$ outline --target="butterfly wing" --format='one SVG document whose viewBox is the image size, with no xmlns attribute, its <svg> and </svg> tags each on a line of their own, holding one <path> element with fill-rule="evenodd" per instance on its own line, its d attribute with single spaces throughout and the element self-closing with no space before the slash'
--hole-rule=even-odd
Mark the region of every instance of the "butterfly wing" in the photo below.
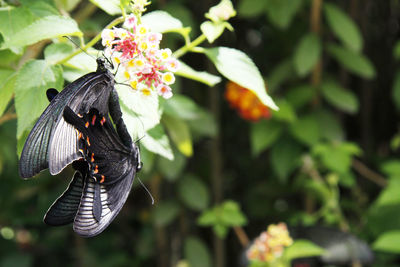
<svg viewBox="0 0 400 267">
<path fill-rule="evenodd" d="M 44 222 L 49 225 L 54 226 L 59 226 L 68 224 L 73 222 L 78 210 L 81 199 L 85 181 L 88 173 L 88 164 L 84 161 L 77 161 L 72 164 L 76 171 L 67 189 L 52 205 L 47 212 L 44 218 Z"/>
<path fill-rule="evenodd" d="M 26 178 L 32 177 L 44 169 L 48 168 L 48 153 L 49 143 L 54 126 L 56 125 L 60 118 L 63 110 L 77 89 L 83 86 L 89 79 L 90 81 L 95 73 L 91 73 L 82 77 L 65 87 L 65 89 L 53 97 L 49 105 L 41 115 L 28 136 L 23 149 L 19 163 L 19 172 L 21 177 Z"/>
<path fill-rule="evenodd" d="M 135 172 L 133 168 L 129 173 L 118 182 L 111 185 L 102 185 L 90 178 L 86 180 L 84 192 L 82 196 L 80 205 L 73 224 L 74 231 L 78 234 L 85 237 L 89 237 L 97 235 L 106 229 L 106 228 L 114 219 L 119 213 L 127 199 L 133 183 Z M 99 193 L 100 199 L 95 201 L 96 190 Z M 95 209 L 100 209 L 100 214 L 95 215 Z"/>
<path fill-rule="evenodd" d="M 74 222 L 74 230 L 79 234 L 83 236 L 93 236 L 99 234 L 107 227 L 120 211 L 128 196 L 137 170 L 138 162 L 138 148 L 132 143 L 130 148 L 124 145 L 113 127 L 108 117 L 104 117 L 95 109 L 91 109 L 89 113 L 78 116 L 67 106 L 64 110 L 64 120 L 75 127 L 79 133 L 79 145 L 82 154 L 89 165 L 89 176 L 86 182 L 79 209 Z"/>
<path fill-rule="evenodd" d="M 26 141 L 22 152 L 19 167 L 20 175 L 24 178 L 32 177 L 44 169 L 49 168 L 52 175 L 57 174 L 66 166 L 73 161 L 81 158 L 77 148 L 77 140 L 75 131 L 73 127 L 65 122 L 62 115 L 63 108 L 68 105 L 76 112 L 80 113 L 89 111 L 90 107 L 95 107 L 104 114 L 108 114 L 108 102 L 110 93 L 114 88 L 114 83 L 113 76 L 107 71 L 90 73 L 82 77 L 70 84 L 62 91 L 54 97 L 33 128 Z"/>
</svg>

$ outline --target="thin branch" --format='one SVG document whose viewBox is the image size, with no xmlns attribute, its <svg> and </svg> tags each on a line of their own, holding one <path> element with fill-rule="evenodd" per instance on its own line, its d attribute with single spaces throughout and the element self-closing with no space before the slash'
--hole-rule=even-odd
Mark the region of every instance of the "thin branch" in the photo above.
<svg viewBox="0 0 400 267">
<path fill-rule="evenodd" d="M 355 170 L 363 177 L 369 180 L 382 187 L 386 187 L 388 183 L 386 179 L 383 176 L 367 167 L 364 163 L 356 159 L 353 159 L 352 165 Z"/>
<path fill-rule="evenodd" d="M 87 51 L 85 50 L 96 44 L 101 38 L 101 32 L 98 34 L 90 41 L 84 46 L 80 49 L 78 49 L 74 52 L 68 56 L 57 62 L 56 64 L 63 64 L 80 53 L 83 51 L 81 50 Z M 109 24 L 104 28 L 107 29 L 108 29 L 113 27 L 123 22 L 124 20 L 124 18 L 122 16 L 115 19 Z"/>
<path fill-rule="evenodd" d="M 250 242 L 248 237 L 246 233 L 243 228 L 239 226 L 234 226 L 233 229 L 241 244 L 246 249 Z"/>
<path fill-rule="evenodd" d="M 18 116 L 14 113 L 8 113 L 4 114 L 1 118 L 0 116 L 0 125 L 1 125 L 6 122 L 10 120 L 16 119 L 17 117 Z"/>
</svg>

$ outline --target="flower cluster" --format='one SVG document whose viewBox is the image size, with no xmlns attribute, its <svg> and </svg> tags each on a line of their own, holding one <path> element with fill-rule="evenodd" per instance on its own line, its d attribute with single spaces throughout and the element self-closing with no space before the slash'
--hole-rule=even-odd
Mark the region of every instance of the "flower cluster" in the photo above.
<svg viewBox="0 0 400 267">
<path fill-rule="evenodd" d="M 117 65 L 122 72 L 124 77 L 124 83 L 128 84 L 134 89 L 139 91 L 145 95 L 151 95 L 153 91 L 157 91 L 157 93 L 165 98 L 170 98 L 172 95 L 172 91 L 169 85 L 175 83 L 175 77 L 173 73 L 177 71 L 179 67 L 179 63 L 175 58 L 171 56 L 171 49 L 160 49 L 159 46 L 163 34 L 151 32 L 147 27 L 142 24 L 138 23 L 136 16 L 132 14 L 127 17 L 122 28 L 105 29 L 102 33 L 102 44 L 106 47 L 105 52 L 105 57 L 110 57 L 115 65 Z"/>
<path fill-rule="evenodd" d="M 262 118 L 268 119 L 271 115 L 270 111 L 267 106 L 264 105 L 257 97 L 254 93 L 247 89 L 242 87 L 237 84 L 232 82 L 228 82 L 226 86 L 225 97 L 232 107 L 238 110 L 239 115 L 243 118 L 247 120 L 253 121 L 257 121 Z"/>
<path fill-rule="evenodd" d="M 264 262 L 270 262 L 282 256 L 285 247 L 290 246 L 293 242 L 293 241 L 289 234 L 287 227 L 285 223 L 280 223 L 276 225 L 273 224 L 269 225 L 267 231 L 262 232 L 258 238 L 257 237 L 252 246 L 248 249 L 247 254 L 247 258 L 250 260 L 256 260 Z"/>
</svg>

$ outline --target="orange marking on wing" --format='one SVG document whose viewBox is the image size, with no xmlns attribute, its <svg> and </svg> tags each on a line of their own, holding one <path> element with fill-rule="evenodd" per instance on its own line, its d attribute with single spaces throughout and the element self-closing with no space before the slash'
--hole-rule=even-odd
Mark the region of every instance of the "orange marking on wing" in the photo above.
<svg viewBox="0 0 400 267">
<path fill-rule="evenodd" d="M 79 113 L 76 115 L 81 118 L 84 116 Z"/>
<path fill-rule="evenodd" d="M 89 126 L 89 122 L 86 122 L 85 125 L 86 128 L 90 127 Z"/>
<path fill-rule="evenodd" d="M 82 134 L 83 133 L 79 132 L 78 139 L 82 139 Z"/>
<path fill-rule="evenodd" d="M 94 125 L 95 124 L 96 116 L 97 115 L 93 115 L 91 124 Z"/>
<path fill-rule="evenodd" d="M 92 153 L 91 158 L 91 162 L 94 162 L 94 153 Z"/>
<path fill-rule="evenodd" d="M 86 141 L 89 147 L 91 145 L 89 139 L 88 135 L 86 138 Z"/>
<path fill-rule="evenodd" d="M 100 122 L 102 126 L 103 126 L 103 125 L 105 122 L 106 121 L 105 117 L 102 117 L 102 120 Z"/>
<path fill-rule="evenodd" d="M 83 149 L 79 149 L 79 152 L 83 154 L 84 154 L 84 153 Z"/>
<path fill-rule="evenodd" d="M 105 180 L 105 176 L 103 175 L 101 175 L 101 178 L 100 183 L 103 183 Z"/>
<path fill-rule="evenodd" d="M 94 171 L 95 174 L 99 173 L 98 172 L 98 165 L 96 165 Z"/>
</svg>

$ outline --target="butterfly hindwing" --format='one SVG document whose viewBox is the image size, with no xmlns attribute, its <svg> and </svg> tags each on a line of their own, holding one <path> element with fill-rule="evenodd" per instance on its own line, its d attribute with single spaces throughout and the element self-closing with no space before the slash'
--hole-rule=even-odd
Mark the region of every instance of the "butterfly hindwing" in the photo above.
<svg viewBox="0 0 400 267">
<path fill-rule="evenodd" d="M 86 182 L 84 192 L 82 196 L 80 205 L 73 224 L 73 228 L 76 233 L 82 236 L 87 237 L 95 236 L 105 230 L 105 229 L 114 219 L 118 214 L 126 201 L 133 184 L 134 170 L 133 170 L 123 179 L 118 182 L 111 185 L 105 185 L 97 183 L 92 179 L 87 179 Z M 100 202 L 94 203 L 94 197 L 96 184 L 99 185 Z M 94 212 L 95 207 L 101 207 L 101 214 L 99 218 L 96 218 L 95 211 Z"/>
<path fill-rule="evenodd" d="M 84 187 L 84 182 L 86 179 L 88 172 L 88 166 L 86 162 L 82 161 L 76 161 L 73 165 L 76 171 L 67 189 L 52 205 L 47 212 L 44 218 L 44 222 L 49 225 L 56 226 L 65 225 L 73 222 L 79 207 Z"/>
<path fill-rule="evenodd" d="M 74 126 L 78 132 L 79 148 L 85 160 L 89 165 L 89 174 L 85 182 L 85 186 L 80 205 L 74 221 L 74 231 L 83 236 L 91 236 L 96 235 L 103 231 L 111 222 L 120 211 L 128 196 L 138 167 L 138 149 L 132 142 L 129 148 L 123 143 L 120 137 L 115 130 L 108 116 L 102 116 L 97 109 L 91 109 L 88 113 L 82 114 L 75 114 L 74 111 L 67 106 L 64 110 L 64 118 L 66 122 Z"/>
</svg>

